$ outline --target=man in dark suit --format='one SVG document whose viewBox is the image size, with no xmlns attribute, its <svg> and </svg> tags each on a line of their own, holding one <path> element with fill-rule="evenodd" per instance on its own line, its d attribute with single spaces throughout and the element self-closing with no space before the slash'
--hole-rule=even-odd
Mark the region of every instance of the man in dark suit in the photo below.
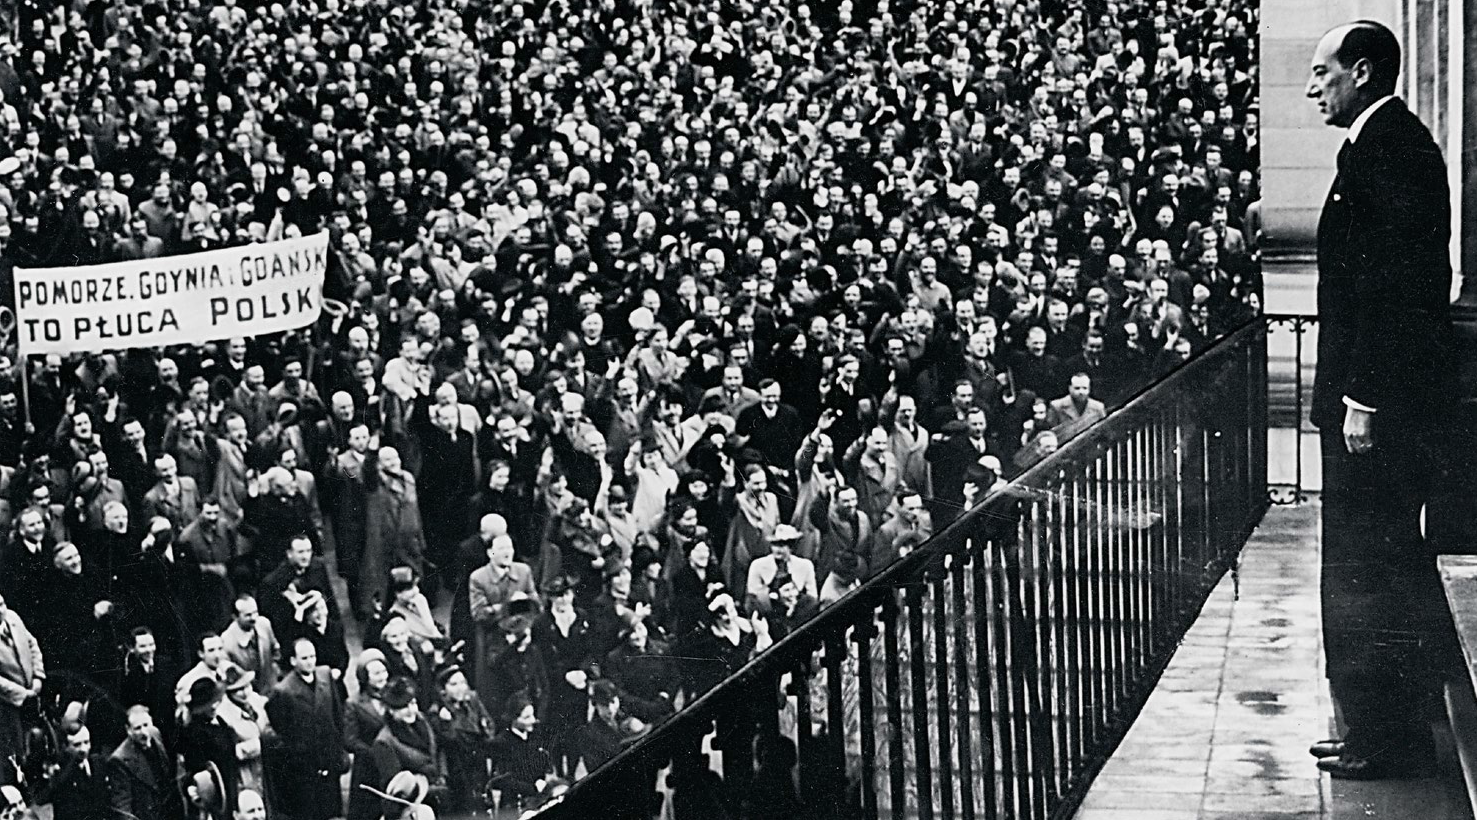
<svg viewBox="0 0 1477 820">
<path fill-rule="evenodd" d="M 422 468 L 418 477 L 419 495 L 427 547 L 427 559 L 436 570 L 427 574 L 425 591 L 434 601 L 438 586 L 454 593 L 451 571 L 457 545 L 466 534 L 468 525 L 467 506 L 478 485 L 477 465 L 473 436 L 461 428 L 454 407 L 428 405 L 426 417 L 417 425 L 422 451 Z"/>
<path fill-rule="evenodd" d="M 932 475 L 935 494 L 932 513 L 941 528 L 957 517 L 964 504 L 963 490 L 969 466 L 984 456 L 996 454 L 996 449 L 988 435 L 989 426 L 985 411 L 979 408 L 970 408 L 964 423 L 952 422 L 939 428 L 931 437 L 926 457 L 932 467 Z"/>
<path fill-rule="evenodd" d="M 1316 48 L 1307 90 L 1329 125 L 1350 130 L 1338 158 L 1338 171 L 1321 216 L 1318 235 L 1320 336 L 1312 420 L 1322 433 L 1323 503 L 1322 605 L 1327 672 L 1348 730 L 1343 739 L 1313 745 L 1320 767 L 1338 778 L 1365 779 L 1398 776 L 1428 761 L 1432 741 L 1426 715 L 1454 640 L 1432 553 L 1421 534 L 1420 513 L 1428 494 L 1433 438 L 1449 410 L 1454 391 L 1448 308 L 1452 273 L 1449 262 L 1450 212 L 1446 165 L 1428 130 L 1394 94 L 1401 58 L 1395 35 L 1378 23 L 1361 21 L 1329 31 Z"/>
<path fill-rule="evenodd" d="M 175 759 L 165 749 L 161 735 L 155 727 L 147 706 L 137 705 L 129 708 L 126 716 L 127 738 L 113 753 L 107 763 L 113 816 L 127 818 L 157 818 L 161 820 L 181 820 L 184 815 L 181 793 L 178 787 Z"/>
<path fill-rule="evenodd" d="M 298 638 L 294 643 L 291 661 L 292 671 L 274 689 L 267 705 L 269 720 L 278 733 L 282 747 L 273 768 L 280 784 L 278 815 L 298 820 L 325 820 L 342 814 L 343 806 L 338 777 L 348 770 L 349 757 L 342 743 L 344 723 L 343 703 L 328 667 L 319 666 L 314 643 L 307 638 Z"/>
<path fill-rule="evenodd" d="M 111 799 L 107 770 L 107 758 L 93 752 L 91 732 L 85 724 L 70 725 L 65 738 L 68 754 L 52 781 L 51 798 L 53 820 L 107 820 L 112 817 Z"/>
</svg>

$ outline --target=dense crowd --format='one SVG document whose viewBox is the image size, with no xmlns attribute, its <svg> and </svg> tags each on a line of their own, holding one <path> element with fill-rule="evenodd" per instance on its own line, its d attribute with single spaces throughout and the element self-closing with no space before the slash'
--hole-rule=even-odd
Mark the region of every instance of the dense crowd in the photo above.
<svg viewBox="0 0 1477 820">
<path fill-rule="evenodd" d="M 504 803 L 531 807 L 605 760 L 810 616 L 918 546 L 958 514 L 1260 308 L 1255 11 L 1226 0 L 714 2 L 710 0 L 294 0 L 290 2 L 78 0 L 29 15 L 0 46 L 0 292 L 9 300 L 11 267 L 102 264 L 327 232 L 332 250 L 323 320 L 296 332 L 186 346 L 0 360 L 0 481 L 7 538 L 0 553 L 0 779 L 62 819 L 96 817 L 399 817 L 384 791 L 464 812 L 495 792 Z"/>
</svg>

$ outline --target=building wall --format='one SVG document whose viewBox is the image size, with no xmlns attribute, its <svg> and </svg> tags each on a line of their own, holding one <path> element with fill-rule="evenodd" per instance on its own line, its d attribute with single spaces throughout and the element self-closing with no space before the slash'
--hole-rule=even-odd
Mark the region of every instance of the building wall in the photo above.
<svg viewBox="0 0 1477 820">
<path fill-rule="evenodd" d="M 1318 215 L 1334 173 L 1335 156 L 1345 132 L 1325 126 L 1304 94 L 1312 52 L 1323 33 L 1342 22 L 1370 18 L 1390 26 L 1401 39 L 1406 60 L 1399 92 L 1428 126 L 1449 157 L 1453 195 L 1453 266 L 1459 275 L 1464 268 L 1477 270 L 1477 225 L 1460 216 L 1465 213 L 1477 218 L 1477 185 L 1466 169 L 1477 147 L 1476 105 L 1464 105 L 1463 87 L 1477 87 L 1477 66 L 1464 59 L 1463 31 L 1477 31 L 1477 4 L 1432 0 L 1275 0 L 1262 4 L 1262 156 L 1263 206 L 1268 248 L 1269 309 L 1276 311 L 1276 278 L 1310 276 Z M 1466 289 L 1477 298 L 1476 276 Z"/>
</svg>

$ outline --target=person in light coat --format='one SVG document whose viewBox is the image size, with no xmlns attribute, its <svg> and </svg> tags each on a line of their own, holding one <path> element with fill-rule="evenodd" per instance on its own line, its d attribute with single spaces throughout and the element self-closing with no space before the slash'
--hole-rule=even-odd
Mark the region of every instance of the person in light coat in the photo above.
<svg viewBox="0 0 1477 820">
<path fill-rule="evenodd" d="M 44 661 L 40 646 L 19 615 L 6 605 L 4 598 L 0 596 L 0 748 L 6 756 L 14 755 L 17 760 L 24 755 L 27 743 L 22 720 L 22 706 L 29 700 L 39 697 L 46 677 Z M 0 775 L 0 783 L 9 782 L 4 779 L 13 769 L 7 765 Z"/>
</svg>

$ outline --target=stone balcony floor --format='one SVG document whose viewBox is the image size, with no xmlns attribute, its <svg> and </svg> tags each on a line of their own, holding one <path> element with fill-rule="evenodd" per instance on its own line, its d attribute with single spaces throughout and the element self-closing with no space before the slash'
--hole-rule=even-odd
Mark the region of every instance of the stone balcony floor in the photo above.
<svg viewBox="0 0 1477 820">
<path fill-rule="evenodd" d="M 1243 551 L 1238 598 L 1231 575 L 1221 581 L 1175 655 L 1138 720 L 1092 786 L 1076 818 L 1080 820 L 1347 820 L 1375 818 L 1434 820 L 1470 820 L 1473 816 L 1449 742 L 1437 728 L 1442 762 L 1431 778 L 1357 783 L 1333 780 L 1319 771 L 1306 749 L 1311 742 L 1338 734 L 1323 672 L 1319 595 L 1319 505 L 1315 499 L 1298 507 L 1273 507 Z"/>
</svg>

